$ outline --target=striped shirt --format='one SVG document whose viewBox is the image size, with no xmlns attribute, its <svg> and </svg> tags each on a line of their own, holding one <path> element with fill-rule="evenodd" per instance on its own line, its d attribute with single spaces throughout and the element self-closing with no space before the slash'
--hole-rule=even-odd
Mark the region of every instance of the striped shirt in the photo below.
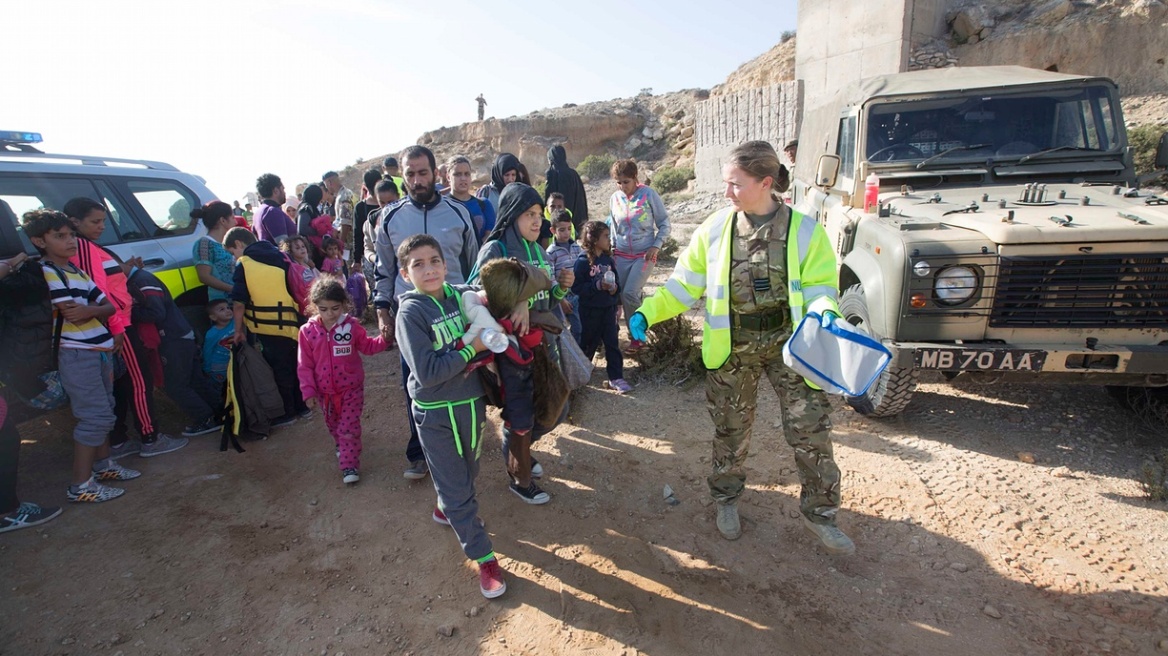
<svg viewBox="0 0 1168 656">
<path fill-rule="evenodd" d="M 71 264 L 62 267 L 43 260 L 43 271 L 50 293 L 51 300 L 54 305 L 71 301 L 81 305 L 100 305 L 106 301 L 106 297 L 86 274 Z M 102 322 L 94 317 L 79 324 L 66 320 L 62 323 L 60 348 L 87 350 L 112 350 L 114 343 L 111 333 Z"/>
</svg>

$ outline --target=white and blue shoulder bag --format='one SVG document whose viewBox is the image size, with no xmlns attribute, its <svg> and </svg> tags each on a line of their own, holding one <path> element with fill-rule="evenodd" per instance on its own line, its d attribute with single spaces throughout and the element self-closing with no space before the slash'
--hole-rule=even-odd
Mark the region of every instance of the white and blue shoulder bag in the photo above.
<svg viewBox="0 0 1168 656">
<path fill-rule="evenodd" d="M 806 314 L 783 348 L 783 363 L 831 395 L 862 396 L 876 380 L 891 360 L 891 352 L 878 341 L 862 333 L 842 318 L 827 319 L 815 312 Z"/>
</svg>

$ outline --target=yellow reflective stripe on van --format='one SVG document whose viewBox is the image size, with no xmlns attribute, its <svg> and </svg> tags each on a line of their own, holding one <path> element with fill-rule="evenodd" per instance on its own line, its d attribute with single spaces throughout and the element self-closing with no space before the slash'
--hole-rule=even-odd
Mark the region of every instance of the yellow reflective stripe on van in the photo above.
<svg viewBox="0 0 1168 656">
<path fill-rule="evenodd" d="M 177 299 L 187 291 L 200 287 L 202 284 L 199 280 L 196 268 L 192 265 L 187 267 L 151 272 L 166 286 L 173 298 Z"/>
</svg>

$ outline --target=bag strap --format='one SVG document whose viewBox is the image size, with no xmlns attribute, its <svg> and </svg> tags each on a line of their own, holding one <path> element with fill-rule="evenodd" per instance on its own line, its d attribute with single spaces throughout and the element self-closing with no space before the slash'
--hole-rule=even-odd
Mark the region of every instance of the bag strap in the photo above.
<svg viewBox="0 0 1168 656">
<path fill-rule="evenodd" d="M 53 369 L 58 369 L 60 345 L 63 328 L 64 319 L 63 315 L 58 309 L 54 307 L 54 312 L 56 316 L 53 335 L 52 346 L 52 365 Z M 43 263 L 47 266 L 55 273 L 67 290 L 71 290 L 65 275 L 54 263 L 47 261 Z"/>
<path fill-rule="evenodd" d="M 239 441 L 236 426 L 237 422 L 242 429 L 242 421 L 240 415 L 243 411 L 240 405 L 238 390 L 240 379 L 238 372 L 238 359 L 243 345 L 233 345 L 230 350 L 230 356 L 228 366 L 228 380 L 224 384 L 225 391 L 224 408 L 218 418 L 222 421 L 220 452 L 226 451 L 229 445 L 239 453 L 245 452 Z"/>
</svg>

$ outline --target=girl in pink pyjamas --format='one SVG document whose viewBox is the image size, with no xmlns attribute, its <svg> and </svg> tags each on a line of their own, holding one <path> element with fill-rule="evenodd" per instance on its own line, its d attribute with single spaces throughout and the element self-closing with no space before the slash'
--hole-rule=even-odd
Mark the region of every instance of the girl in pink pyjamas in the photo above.
<svg viewBox="0 0 1168 656">
<path fill-rule="evenodd" d="M 372 355 L 385 350 L 387 345 L 383 337 L 370 338 L 359 322 L 347 314 L 352 304 L 341 281 L 330 276 L 322 276 L 313 283 L 309 293 L 310 304 L 315 313 L 299 331 L 298 377 L 305 402 L 309 408 L 320 407 L 328 429 L 336 443 L 338 462 L 345 484 L 359 482 L 359 459 L 361 451 L 361 418 L 364 402 L 364 373 L 361 355 Z"/>
</svg>

